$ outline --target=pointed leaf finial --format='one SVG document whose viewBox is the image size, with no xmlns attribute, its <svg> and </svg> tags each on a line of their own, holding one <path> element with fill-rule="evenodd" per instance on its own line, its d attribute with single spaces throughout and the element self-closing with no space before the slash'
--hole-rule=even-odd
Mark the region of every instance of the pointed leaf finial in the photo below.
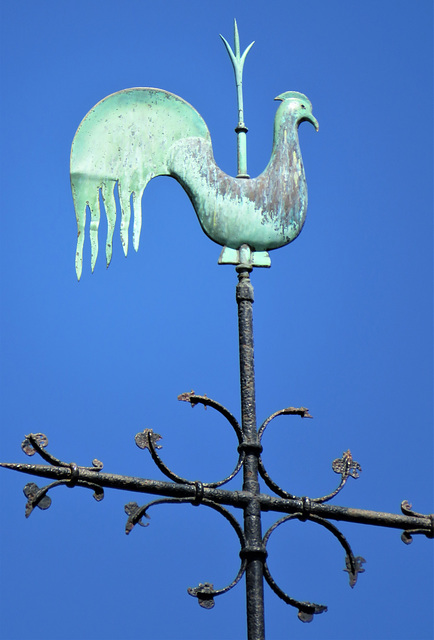
<svg viewBox="0 0 434 640">
<path fill-rule="evenodd" d="M 234 19 L 234 52 L 225 38 L 220 33 L 220 36 L 227 50 L 234 70 L 237 93 L 238 111 L 238 123 L 235 130 L 237 134 L 238 177 L 249 177 L 247 173 L 246 138 L 247 128 L 244 122 L 243 93 L 242 92 L 242 78 L 244 63 L 247 55 L 254 43 L 254 41 L 246 48 L 241 56 L 240 51 L 239 33 L 236 20 Z"/>
</svg>

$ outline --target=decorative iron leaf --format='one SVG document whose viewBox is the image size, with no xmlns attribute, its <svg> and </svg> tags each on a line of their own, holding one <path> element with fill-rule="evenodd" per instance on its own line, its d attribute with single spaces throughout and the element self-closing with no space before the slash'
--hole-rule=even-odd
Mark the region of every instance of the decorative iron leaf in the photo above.
<svg viewBox="0 0 434 640">
<path fill-rule="evenodd" d="M 353 588 L 357 582 L 358 573 L 366 572 L 362 565 L 367 561 L 363 557 L 359 556 L 351 558 L 348 554 L 345 559 L 346 567 L 344 570 L 349 574 L 349 583 L 351 588 Z"/>
<path fill-rule="evenodd" d="M 145 527 L 149 526 L 149 523 L 144 523 L 142 520 L 142 516 L 136 520 L 138 511 L 139 512 L 140 508 L 136 502 L 129 502 L 124 506 L 125 511 L 128 516 L 128 519 L 126 525 L 126 534 L 128 535 L 132 530 L 136 524 Z M 145 514 L 144 514 L 146 518 L 150 519 L 150 517 L 146 512 Z"/>
<path fill-rule="evenodd" d="M 401 535 L 401 540 L 407 545 L 411 544 L 413 542 L 413 538 L 409 532 L 407 531 L 403 531 Z"/>
<path fill-rule="evenodd" d="M 214 585 L 211 583 L 205 582 L 207 583 L 199 583 L 198 587 L 194 588 L 188 588 L 188 593 L 193 596 L 197 598 L 200 606 L 206 609 L 211 609 L 215 606 L 215 602 L 213 597 L 214 591 Z"/>
<path fill-rule="evenodd" d="M 104 491 L 102 487 L 95 486 L 95 490 L 93 494 L 94 499 L 99 502 L 99 501 L 103 500 L 104 496 Z"/>
<path fill-rule="evenodd" d="M 44 488 L 40 489 L 35 483 L 29 483 L 24 486 L 23 493 L 28 499 L 25 509 L 25 513 L 26 519 L 31 514 L 33 510 L 36 506 L 42 510 L 48 509 L 51 505 L 51 498 L 44 493 Z"/>
<path fill-rule="evenodd" d="M 303 602 L 298 604 L 303 605 L 304 608 L 300 608 L 297 615 L 299 619 L 303 622 L 308 623 L 312 621 L 314 615 L 320 614 L 327 611 L 327 606 L 319 604 L 308 602 Z"/>
<path fill-rule="evenodd" d="M 28 435 L 24 440 L 21 445 L 21 447 L 25 454 L 29 456 L 33 456 L 36 451 L 33 445 L 30 441 Z M 46 447 L 48 443 L 48 439 L 46 435 L 42 433 L 35 434 L 31 434 L 37 441 L 38 445 L 42 448 Z"/>
<path fill-rule="evenodd" d="M 163 437 L 156 433 L 151 429 L 145 429 L 144 431 L 136 434 L 135 439 L 136 444 L 139 448 L 144 449 L 150 449 L 148 437 L 151 440 L 154 449 L 161 449 L 163 445 L 158 445 L 157 442 Z"/>
<path fill-rule="evenodd" d="M 340 474 L 344 478 L 350 476 L 356 479 L 360 476 L 359 472 L 362 472 L 361 466 L 358 462 L 354 461 L 350 450 L 345 451 L 347 452 L 343 452 L 342 458 L 334 460 L 332 464 L 332 468 L 335 473 Z"/>
<path fill-rule="evenodd" d="M 297 615 L 300 620 L 305 623 L 308 623 L 312 621 L 313 619 L 313 614 L 302 610 L 299 610 L 298 614 Z"/>
</svg>

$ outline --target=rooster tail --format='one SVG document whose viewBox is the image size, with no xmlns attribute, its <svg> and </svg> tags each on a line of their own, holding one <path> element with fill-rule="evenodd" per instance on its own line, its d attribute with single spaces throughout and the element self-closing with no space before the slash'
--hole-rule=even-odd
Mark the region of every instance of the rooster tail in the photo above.
<svg viewBox="0 0 434 640">
<path fill-rule="evenodd" d="M 71 185 L 77 224 L 77 243 L 75 261 L 75 267 L 78 281 L 80 280 L 82 272 L 83 250 L 85 234 L 86 217 L 87 208 L 89 208 L 91 217 L 90 230 L 91 252 L 91 264 L 93 272 L 98 252 L 98 230 L 100 218 L 99 185 L 93 183 L 84 176 L 71 176 Z"/>
<path fill-rule="evenodd" d="M 107 224 L 106 254 L 106 265 L 109 266 L 112 256 L 112 249 L 113 237 L 116 219 L 116 203 L 114 193 L 115 181 L 110 182 L 108 181 L 103 183 L 101 190 L 104 206 L 106 212 Z"/>
<path fill-rule="evenodd" d="M 99 248 L 98 233 L 101 213 L 100 198 L 100 190 L 102 197 L 107 219 L 107 229 L 106 254 L 107 266 L 111 263 L 113 236 L 116 219 L 116 203 L 114 193 L 115 181 L 106 181 L 100 185 L 90 180 L 71 175 L 71 184 L 77 223 L 77 240 L 75 264 L 77 279 L 80 280 L 82 274 L 83 252 L 87 214 L 87 208 L 90 213 L 90 222 L 89 233 L 91 248 L 91 268 L 93 273 L 95 266 Z"/>
<path fill-rule="evenodd" d="M 100 191 L 107 217 L 106 261 L 109 266 L 112 255 L 113 234 L 116 221 L 116 203 L 114 189 L 117 182 L 121 216 L 120 232 L 124 255 L 128 254 L 129 228 L 133 207 L 134 211 L 133 240 L 134 250 L 138 250 L 142 221 L 141 200 L 146 185 L 154 176 L 171 175 L 170 160 L 174 145 L 190 137 L 210 140 L 209 132 L 203 119 L 191 105 L 173 94 L 162 90 L 149 88 L 134 88 L 112 94 L 97 104 L 84 118 L 76 133 L 71 150 L 71 183 L 77 222 L 78 234 L 76 254 L 76 273 L 79 280 L 82 272 L 83 250 L 87 207 L 90 212 L 91 267 L 93 272 L 98 252 L 98 230 L 100 219 Z"/>
<path fill-rule="evenodd" d="M 145 187 L 149 181 L 154 176 L 150 176 L 144 185 L 136 186 L 125 189 L 119 181 L 118 186 L 118 190 L 121 209 L 121 218 L 120 233 L 124 254 L 127 257 L 129 245 L 129 229 L 132 213 L 131 204 L 134 212 L 133 235 L 133 246 L 136 252 L 138 251 L 142 224 L 142 198 Z M 111 236 L 113 236 L 113 230 L 116 214 L 116 208 L 114 214 L 113 225 L 110 229 Z M 111 258 L 111 250 L 110 257 L 106 254 L 107 260 L 107 267 L 109 266 Z"/>
<path fill-rule="evenodd" d="M 93 273 L 98 255 L 98 232 L 101 214 L 100 191 L 104 207 L 107 221 L 106 256 L 106 265 L 109 266 L 112 258 L 113 238 L 116 221 L 117 207 L 115 196 L 116 181 L 106 180 L 99 185 L 90 180 L 86 180 L 71 176 L 71 183 L 77 223 L 77 243 L 75 264 L 77 279 L 80 280 L 82 272 L 83 253 L 87 208 L 90 213 L 90 223 L 89 232 L 91 248 L 91 268 Z M 131 199 L 134 213 L 133 234 L 133 248 L 138 252 L 142 222 L 142 214 L 141 201 L 145 186 L 136 187 L 132 190 L 123 187 L 119 181 L 118 190 L 121 213 L 120 235 L 124 253 L 127 257 L 129 245 L 129 230 L 132 213 L 131 208 Z"/>
<path fill-rule="evenodd" d="M 133 230 L 133 246 L 135 251 L 138 252 L 141 231 L 142 221 L 142 210 L 141 205 L 144 188 L 138 192 L 134 191 L 133 194 L 134 221 Z"/>
</svg>

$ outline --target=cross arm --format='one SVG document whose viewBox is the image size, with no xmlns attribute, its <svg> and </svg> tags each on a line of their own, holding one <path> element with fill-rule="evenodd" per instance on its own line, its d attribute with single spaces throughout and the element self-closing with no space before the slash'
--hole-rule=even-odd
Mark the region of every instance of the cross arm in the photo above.
<svg viewBox="0 0 434 640">
<path fill-rule="evenodd" d="M 261 493 L 256 497 L 262 511 L 271 511 L 290 514 L 300 513 L 300 519 L 309 519 L 309 515 L 331 520 L 373 525 L 423 533 L 428 537 L 434 537 L 434 514 L 426 515 L 413 512 L 409 504 L 404 501 L 401 506 L 403 513 L 398 514 L 316 503 L 307 498 L 297 499 L 286 499 Z M 199 483 L 189 484 L 168 482 L 101 472 L 74 465 L 59 467 L 35 464 L 7 463 L 0 463 L 0 466 L 27 474 L 51 479 L 71 485 L 89 484 L 101 487 L 171 497 L 197 499 Z M 204 499 L 223 505 L 242 509 L 252 497 L 248 491 L 230 491 L 216 488 L 202 487 L 200 493 Z"/>
</svg>

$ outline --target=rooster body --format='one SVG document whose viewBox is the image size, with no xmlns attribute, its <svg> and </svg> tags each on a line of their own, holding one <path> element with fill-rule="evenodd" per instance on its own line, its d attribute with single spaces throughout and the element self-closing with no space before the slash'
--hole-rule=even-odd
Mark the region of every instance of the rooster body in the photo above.
<svg viewBox="0 0 434 640">
<path fill-rule="evenodd" d="M 215 163 L 209 131 L 203 119 L 193 107 L 177 96 L 163 90 L 148 88 L 133 88 L 110 95 L 95 106 L 85 117 L 77 131 L 71 150 L 71 183 L 78 228 L 76 263 L 77 278 L 81 277 L 84 236 L 87 206 L 91 215 L 90 231 L 92 271 L 98 254 L 98 229 L 100 217 L 99 194 L 101 190 L 108 222 L 106 249 L 107 266 L 111 260 L 113 234 L 116 216 L 115 186 L 117 182 L 121 212 L 121 238 L 125 254 L 128 250 L 128 230 L 131 217 L 130 199 L 132 195 L 134 213 L 133 246 L 138 249 L 142 218 L 141 203 L 143 192 L 148 182 L 156 176 L 165 175 L 175 178 L 184 188 L 192 203 L 204 232 L 217 243 L 234 251 L 247 244 L 253 252 L 263 252 L 283 246 L 296 238 L 303 227 L 307 206 L 307 190 L 297 131 L 299 123 L 308 119 L 317 129 L 318 125 L 312 114 L 310 101 L 304 95 L 296 92 L 287 92 L 277 97 L 282 103 L 276 113 L 272 154 L 266 169 L 256 178 L 234 178 L 221 171 Z"/>
</svg>

